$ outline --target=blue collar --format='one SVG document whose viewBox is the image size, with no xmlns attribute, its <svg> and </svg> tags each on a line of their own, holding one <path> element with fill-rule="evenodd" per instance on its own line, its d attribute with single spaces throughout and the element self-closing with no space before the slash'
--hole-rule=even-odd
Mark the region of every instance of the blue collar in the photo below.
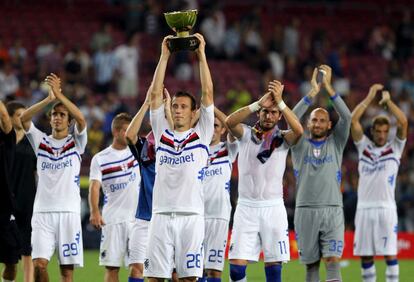
<svg viewBox="0 0 414 282">
<path fill-rule="evenodd" d="M 321 146 L 325 143 L 326 143 L 326 139 L 321 141 L 316 141 L 309 138 L 308 141 L 313 145 L 316 147 L 320 147 Z"/>
</svg>

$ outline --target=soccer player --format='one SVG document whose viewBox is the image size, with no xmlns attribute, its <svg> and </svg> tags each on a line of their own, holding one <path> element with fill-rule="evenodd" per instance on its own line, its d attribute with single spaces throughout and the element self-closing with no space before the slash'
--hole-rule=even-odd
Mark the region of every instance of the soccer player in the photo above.
<svg viewBox="0 0 414 282">
<path fill-rule="evenodd" d="M 235 214 L 229 255 L 230 261 L 230 281 L 246 281 L 246 268 L 249 261 L 258 261 L 261 248 L 264 254 L 266 281 L 281 281 L 282 262 L 290 261 L 287 215 L 283 200 L 283 178 L 289 146 L 294 145 L 303 132 L 303 128 L 294 113 L 287 107 L 282 98 L 283 86 L 280 82 L 274 80 L 269 83 L 268 92 L 258 101 L 231 114 L 226 121 L 232 135 L 239 139 L 239 156 L 238 160 L 239 178 L 239 197 Z M 252 114 L 257 112 L 258 120 L 252 128 L 242 123 Z M 283 131 L 276 125 L 282 116 L 286 119 L 287 123 L 291 129 Z"/>
<path fill-rule="evenodd" d="M 339 115 L 339 119 L 333 129 L 330 119 L 329 114 L 324 108 L 317 108 L 312 111 L 308 120 L 307 125 L 311 137 L 303 136 L 291 149 L 297 191 L 294 223 L 301 263 L 306 264 L 306 281 L 319 281 L 319 268 L 321 257 L 325 260 L 327 274 L 326 281 L 341 281 L 341 277 L 339 261 L 342 255 L 344 244 L 344 221 L 342 195 L 340 190 L 342 157 L 345 146 L 347 142 L 351 120 L 351 113 L 342 99 L 334 90 L 331 84 L 331 68 L 325 64 L 314 70 L 311 82 L 312 87 L 310 91 L 295 107 L 293 111 L 301 118 L 312 103 L 313 97 L 318 94 L 322 85 L 329 95 L 334 108 Z M 318 71 L 323 74 L 321 84 L 316 81 Z"/>
<path fill-rule="evenodd" d="M 207 278 L 202 278 L 197 281 L 217 282 L 221 281 L 221 275 L 224 267 L 225 257 L 225 250 L 227 243 L 228 231 L 231 211 L 230 192 L 230 184 L 232 169 L 232 164 L 235 160 L 238 150 L 238 145 L 234 138 L 229 133 L 227 142 L 221 142 L 222 137 L 226 132 L 226 115 L 215 107 L 214 134 L 209 147 L 209 162 L 208 167 L 203 171 L 205 231 L 204 248 L 205 252 L 204 265 Z"/>
<path fill-rule="evenodd" d="M 388 91 L 383 90 L 383 85 L 374 83 L 371 87 L 367 96 L 354 110 L 352 114 L 351 134 L 358 151 L 359 161 L 358 169 L 359 173 L 358 194 L 358 199 L 355 223 L 354 255 L 361 257 L 362 269 L 362 278 L 364 282 L 376 282 L 376 272 L 374 262 L 374 256 L 384 256 L 386 263 L 386 281 L 399 281 L 399 268 L 397 258 L 397 209 L 395 199 L 395 188 L 400 160 L 406 142 L 408 122 L 406 116 L 391 99 Z M 373 118 L 371 129 L 372 140 L 366 136 L 360 123 L 360 119 L 375 97 L 377 92 L 382 90 L 382 99 L 379 105 L 386 106 L 397 121 L 397 136 L 388 142 L 390 122 L 388 116 L 380 115 Z"/>
<path fill-rule="evenodd" d="M 132 119 L 127 113 L 121 113 L 114 117 L 111 127 L 113 138 L 112 144 L 94 156 L 91 162 L 90 173 L 89 201 L 90 209 L 90 223 L 99 229 L 102 228 L 101 242 L 100 247 L 100 265 L 106 266 L 105 279 L 106 282 L 118 281 L 119 268 L 125 263 L 130 266 L 130 282 L 143 281 L 143 264 L 145 257 L 145 252 L 136 252 L 137 249 L 145 249 L 145 242 L 140 240 L 132 240 L 136 229 L 147 228 L 147 222 L 135 221 L 135 215 L 138 203 L 139 189 L 141 178 L 139 169 L 139 165 L 128 146 L 125 136 L 126 130 Z M 99 193 L 101 186 L 104 196 L 104 203 L 102 215 L 99 210 Z"/>
<path fill-rule="evenodd" d="M 9 114 L 11 118 L 13 127 L 16 134 L 16 147 L 13 166 L 11 173 L 13 191 L 16 201 L 16 209 L 15 216 L 21 239 L 21 253 L 23 265 L 24 279 L 25 282 L 31 282 L 34 278 L 33 264 L 31 256 L 32 247 L 31 246 L 31 220 L 33 211 L 33 207 L 36 191 L 36 181 L 35 177 L 36 171 L 36 157 L 31 146 L 29 141 L 25 135 L 23 127 L 20 118 L 21 115 L 25 109 L 24 105 L 15 101 L 11 101 L 6 106 Z"/>
<path fill-rule="evenodd" d="M 56 75 L 52 74 L 45 79 L 51 89 L 47 97 L 24 111 L 21 116 L 21 120 L 28 139 L 37 157 L 37 167 L 38 181 L 33 210 L 32 225 L 32 255 L 35 272 L 35 281 L 48 281 L 47 265 L 56 248 L 60 265 L 61 281 L 72 281 L 74 265 L 83 266 L 83 251 L 80 209 L 80 172 L 81 156 L 85 149 L 87 138 L 85 118 L 79 109 L 67 98 L 62 94 L 60 79 Z M 52 128 L 52 134 L 48 136 L 37 128 L 31 121 L 32 117 L 38 113 L 55 100 L 59 100 L 52 107 L 50 114 L 50 124 Z M 73 118 L 75 122 L 73 134 L 69 134 L 69 126 Z"/>
<path fill-rule="evenodd" d="M 153 130 L 156 148 L 156 174 L 153 193 L 153 212 L 149 229 L 149 237 L 146 260 L 144 264 L 144 276 L 149 277 L 149 281 L 162 281 L 166 278 L 170 278 L 174 265 L 176 266 L 177 274 L 180 281 L 194 281 L 202 275 L 204 228 L 204 212 L 202 174 L 207 164 L 208 156 L 208 148 L 213 135 L 214 123 L 213 86 L 205 54 L 205 41 L 201 34 L 195 34 L 200 43 L 196 52 L 199 62 L 201 86 L 201 98 L 200 117 L 197 125 L 193 128 L 191 123 L 196 111 L 196 102 L 194 97 L 186 92 L 177 92 L 172 99 L 172 117 L 175 128 L 171 129 L 165 116 L 163 101 L 163 83 L 166 69 L 170 54 L 167 45 L 170 36 L 164 37 L 161 54 L 152 83 L 150 111 L 151 126 Z"/>
<path fill-rule="evenodd" d="M 15 152 L 16 140 L 16 135 L 13 129 L 11 120 L 6 108 L 2 101 L 0 101 L 0 178 L 1 182 L 0 189 L 1 194 L 0 201 L 0 263 L 4 263 L 5 267 L 2 275 L 2 281 L 9 282 L 15 281 L 17 269 L 17 264 L 20 257 L 20 242 L 17 225 L 16 224 L 14 214 L 16 205 L 12 190 L 12 185 L 10 177 Z"/>
</svg>

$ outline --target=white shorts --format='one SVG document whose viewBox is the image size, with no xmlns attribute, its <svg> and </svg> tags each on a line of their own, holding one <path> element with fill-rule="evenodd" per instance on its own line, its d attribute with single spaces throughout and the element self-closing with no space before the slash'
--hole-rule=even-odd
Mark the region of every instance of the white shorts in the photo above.
<svg viewBox="0 0 414 282">
<path fill-rule="evenodd" d="M 143 264 L 145 260 L 146 256 L 146 250 L 148 242 L 148 231 L 150 222 L 145 220 L 140 219 L 136 219 L 136 223 L 134 224 L 129 242 L 129 264 L 136 263 Z"/>
<path fill-rule="evenodd" d="M 204 221 L 204 217 L 200 215 L 187 215 L 172 213 L 170 214 L 153 214 L 150 224 L 148 245 L 146 253 L 146 259 L 144 263 L 144 276 L 158 278 L 170 278 L 174 267 L 175 267 L 179 278 L 192 277 L 202 277 L 203 269 L 203 259 Z"/>
<path fill-rule="evenodd" d="M 204 256 L 204 269 L 211 269 L 221 271 L 223 271 L 225 259 L 225 250 L 227 242 L 229 225 L 229 221 L 222 219 L 205 219 L 205 231 L 204 248 L 205 252 Z"/>
<path fill-rule="evenodd" d="M 145 246 L 147 238 L 148 223 L 149 222 L 137 219 L 132 221 L 106 225 L 102 227 L 99 264 L 105 266 L 120 267 L 124 265 L 127 266 L 133 263 L 143 263 L 145 258 Z"/>
<path fill-rule="evenodd" d="M 264 257 L 264 262 L 285 262 L 290 260 L 290 256 L 287 215 L 286 210 L 283 204 L 269 207 L 254 207 L 238 204 L 234 217 L 234 221 L 229 252 L 229 259 L 239 259 L 258 262 L 261 249 L 263 249 Z"/>
<path fill-rule="evenodd" d="M 383 256 L 385 255 L 390 256 L 397 255 L 397 243 L 398 221 L 397 213 L 396 209 L 390 208 L 369 208 L 365 209 L 357 209 L 355 220 L 354 254 L 356 256 L 371 256 L 378 255 Z"/>
<path fill-rule="evenodd" d="M 32 236 L 31 240 L 32 246 L 32 259 L 41 258 L 49 260 L 53 255 L 57 248 L 59 265 L 74 265 L 78 267 L 83 267 L 83 251 L 82 232 L 80 214 L 68 212 L 43 212 L 41 213 L 34 213 L 32 219 Z"/>
</svg>

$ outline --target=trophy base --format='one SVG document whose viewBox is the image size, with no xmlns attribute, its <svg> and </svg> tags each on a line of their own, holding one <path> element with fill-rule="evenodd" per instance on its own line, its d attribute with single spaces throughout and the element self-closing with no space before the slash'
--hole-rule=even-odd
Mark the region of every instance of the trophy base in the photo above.
<svg viewBox="0 0 414 282">
<path fill-rule="evenodd" d="M 171 52 L 184 51 L 195 51 L 198 47 L 200 42 L 199 41 L 196 36 L 189 36 L 185 37 L 174 37 L 169 39 L 167 43 L 168 48 Z"/>
</svg>

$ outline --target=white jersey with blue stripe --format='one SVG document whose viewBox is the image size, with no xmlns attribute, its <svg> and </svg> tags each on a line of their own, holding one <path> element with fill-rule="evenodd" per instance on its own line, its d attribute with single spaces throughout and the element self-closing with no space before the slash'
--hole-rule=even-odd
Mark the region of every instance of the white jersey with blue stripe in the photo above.
<svg viewBox="0 0 414 282">
<path fill-rule="evenodd" d="M 210 146 L 209 161 L 208 167 L 203 171 L 203 177 L 205 213 L 205 218 L 216 218 L 230 220 L 231 207 L 230 196 L 230 184 L 232 169 L 232 165 L 237 155 L 238 147 L 237 142 L 232 143 L 226 142 L 221 142 L 213 146 Z"/>
<path fill-rule="evenodd" d="M 90 180 L 96 180 L 100 182 L 104 197 L 104 202 L 102 214 L 105 224 L 112 224 L 134 220 L 138 203 L 140 182 L 141 180 L 138 163 L 128 146 L 122 150 L 117 150 L 110 146 L 105 149 L 94 156 L 91 163 L 90 172 Z"/>
<path fill-rule="evenodd" d="M 381 207 L 392 208 L 396 208 L 395 199 L 395 189 L 399 166 L 401 157 L 406 141 L 396 138 L 381 147 L 377 147 L 369 138 L 364 135 L 361 140 L 355 143 L 358 151 L 359 159 L 358 169 L 359 173 L 358 194 L 358 199 L 357 208 L 376 208 Z"/>
<path fill-rule="evenodd" d="M 208 163 L 208 147 L 213 135 L 214 127 L 214 105 L 207 107 L 201 106 L 200 111 L 200 117 L 196 126 L 184 132 L 179 132 L 170 130 L 164 112 L 164 107 L 163 105 L 157 109 L 151 111 L 150 115 L 152 128 L 154 133 L 156 149 L 156 174 L 153 192 L 153 213 L 168 213 L 173 212 L 204 215 L 204 205 L 202 179 L 204 171 Z"/>
<path fill-rule="evenodd" d="M 80 194 L 80 179 L 81 157 L 87 144 L 87 132 L 86 127 L 80 134 L 75 127 L 74 134 L 59 140 L 47 135 L 38 129 L 37 129 L 32 122 L 26 135 L 37 157 L 37 167 L 38 181 L 36 194 L 34 203 L 33 212 L 69 212 L 80 213 L 80 205 L 81 201 Z"/>
</svg>

